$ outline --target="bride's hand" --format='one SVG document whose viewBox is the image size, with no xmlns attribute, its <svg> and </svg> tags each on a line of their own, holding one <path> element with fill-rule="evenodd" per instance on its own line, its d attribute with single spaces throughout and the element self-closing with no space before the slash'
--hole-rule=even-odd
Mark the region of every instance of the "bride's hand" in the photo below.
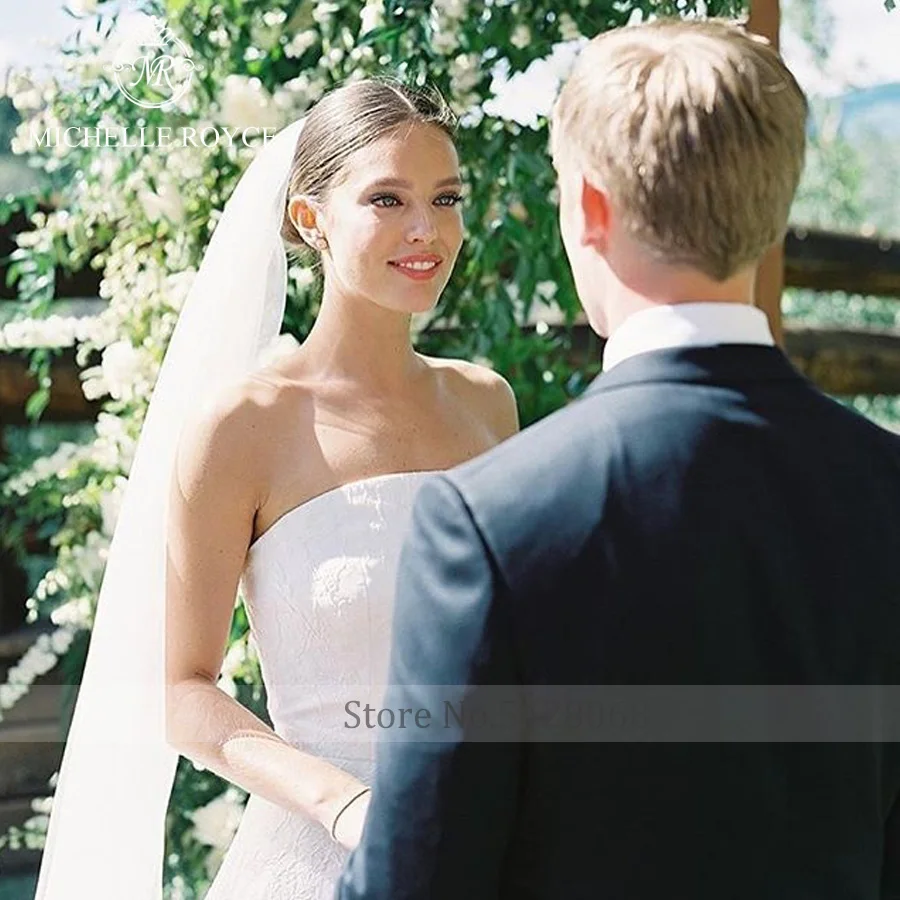
<svg viewBox="0 0 900 900">
<path fill-rule="evenodd" d="M 371 797 L 371 790 L 366 788 L 364 793 L 352 800 L 339 814 L 333 826 L 333 834 L 336 841 L 349 850 L 354 850 L 360 840 Z"/>
</svg>

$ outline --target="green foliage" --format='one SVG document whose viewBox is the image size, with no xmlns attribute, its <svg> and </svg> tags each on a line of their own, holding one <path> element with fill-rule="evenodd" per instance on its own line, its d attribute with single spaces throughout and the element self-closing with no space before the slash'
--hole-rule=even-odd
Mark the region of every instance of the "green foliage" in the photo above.
<svg viewBox="0 0 900 900">
<path fill-rule="evenodd" d="M 0 97 L 0 156 L 4 155 L 10 152 L 10 146 L 13 134 L 21 119 L 21 115 L 17 112 L 10 99 L 6 97 Z"/>
<path fill-rule="evenodd" d="M 840 102 L 820 101 L 813 104 L 814 130 L 809 141 L 804 176 L 792 211 L 791 222 L 815 228 L 853 233 L 900 235 L 900 169 L 884 165 L 885 137 L 870 135 L 864 143 L 848 141 L 840 131 Z M 785 292 L 783 310 L 786 321 L 809 325 L 849 328 L 900 329 L 900 304 L 894 299 L 832 292 L 790 289 Z M 888 427 L 900 430 L 900 398 L 889 396 L 856 396 L 843 399 L 854 409 Z"/>
</svg>

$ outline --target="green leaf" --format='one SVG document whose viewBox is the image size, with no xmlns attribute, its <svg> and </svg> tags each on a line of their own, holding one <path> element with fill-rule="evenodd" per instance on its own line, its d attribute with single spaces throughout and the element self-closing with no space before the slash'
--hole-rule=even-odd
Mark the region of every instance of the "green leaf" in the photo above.
<svg viewBox="0 0 900 900">
<path fill-rule="evenodd" d="M 50 390 L 45 387 L 40 388 L 31 395 L 25 405 L 25 413 L 27 418 L 34 423 L 38 419 L 49 404 L 50 398 Z"/>
</svg>

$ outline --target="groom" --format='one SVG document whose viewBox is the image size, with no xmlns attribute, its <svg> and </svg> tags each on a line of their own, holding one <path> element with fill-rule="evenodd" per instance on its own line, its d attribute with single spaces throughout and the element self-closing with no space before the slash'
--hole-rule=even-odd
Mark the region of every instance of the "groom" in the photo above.
<svg viewBox="0 0 900 900">
<path fill-rule="evenodd" d="M 464 723 L 440 740 L 399 732 L 384 734 L 365 830 L 337 888 L 339 900 L 699 900 L 900 898 L 900 743 L 876 743 L 843 686 L 900 685 L 900 439 L 825 397 L 796 371 L 772 340 L 765 316 L 752 306 L 755 267 L 767 248 L 782 239 L 802 166 L 807 108 L 803 93 L 769 45 L 721 21 L 649 23 L 598 36 L 584 50 L 552 113 L 552 153 L 559 177 L 561 230 L 582 304 L 595 331 L 608 337 L 602 374 L 582 398 L 483 456 L 423 485 L 401 563 L 386 708 L 439 711 L 450 685 L 463 685 L 499 723 L 501 702 L 517 698 L 502 728 Z M 528 704 L 536 686 L 560 705 L 587 687 L 602 701 L 604 685 L 625 688 L 621 732 L 598 721 L 534 725 Z M 734 691 L 714 708 L 703 686 L 771 686 L 761 705 Z M 783 719 L 790 687 L 818 685 L 822 701 Z M 653 704 L 653 686 L 668 685 L 671 708 Z"/>
</svg>

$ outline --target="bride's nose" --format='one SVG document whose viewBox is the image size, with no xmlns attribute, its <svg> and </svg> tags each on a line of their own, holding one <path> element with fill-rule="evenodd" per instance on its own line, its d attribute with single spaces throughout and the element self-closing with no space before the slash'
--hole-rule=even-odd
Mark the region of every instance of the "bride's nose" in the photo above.
<svg viewBox="0 0 900 900">
<path fill-rule="evenodd" d="M 434 218 L 434 212 L 429 208 L 421 208 L 413 212 L 407 233 L 407 240 L 411 243 L 430 243 L 437 239 L 438 234 Z"/>
</svg>

